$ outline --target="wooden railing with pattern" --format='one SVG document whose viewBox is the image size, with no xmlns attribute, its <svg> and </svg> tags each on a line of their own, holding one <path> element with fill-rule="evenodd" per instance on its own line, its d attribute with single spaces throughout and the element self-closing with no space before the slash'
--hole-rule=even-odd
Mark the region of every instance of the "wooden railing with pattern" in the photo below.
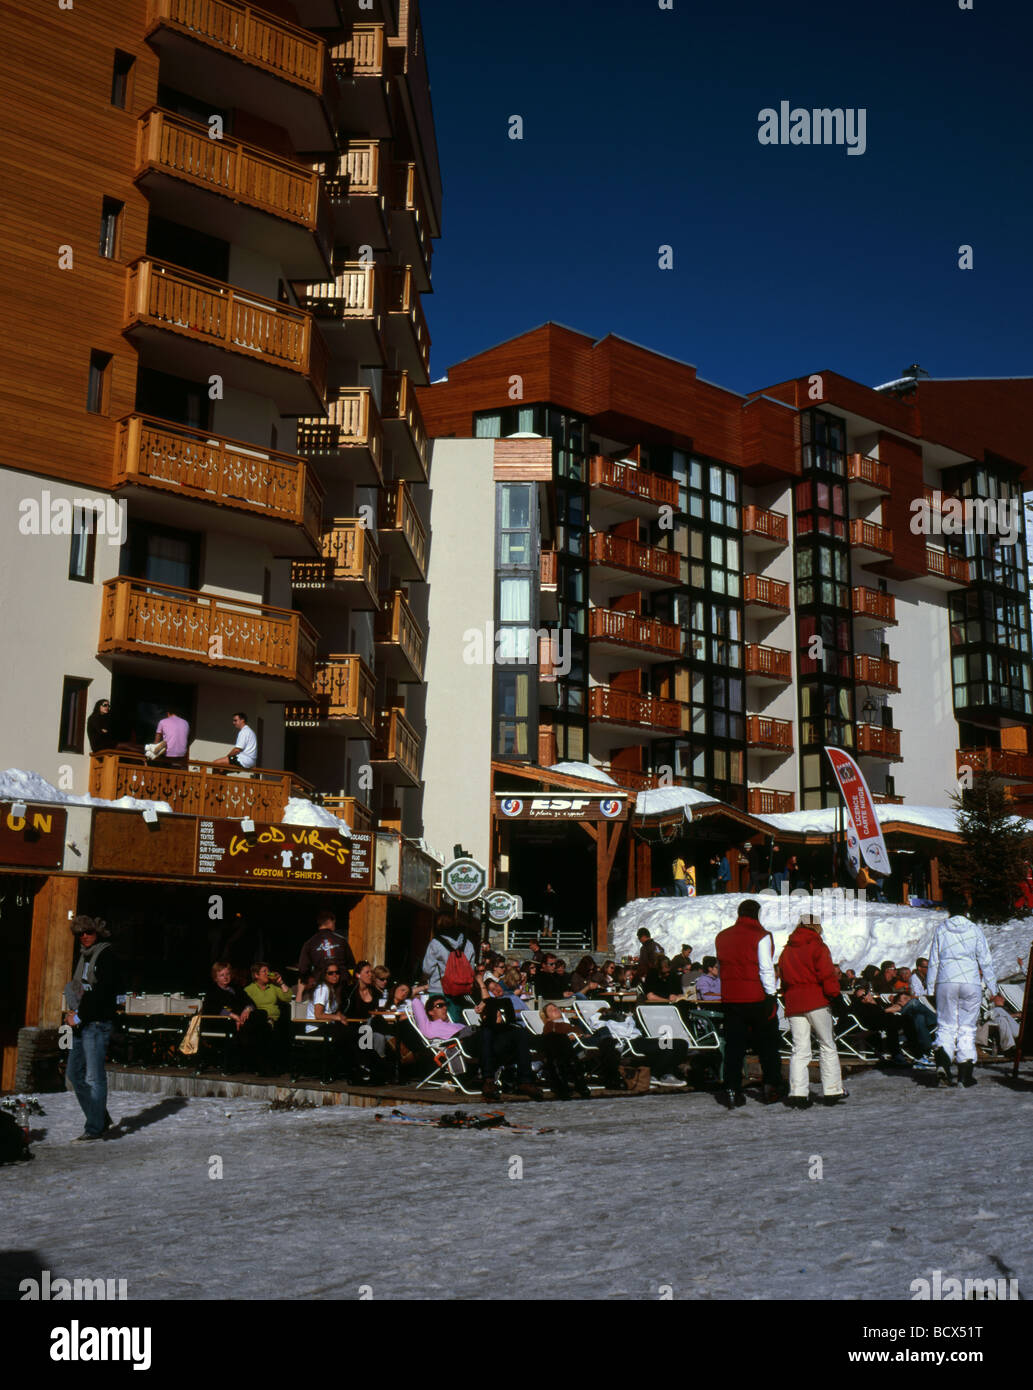
<svg viewBox="0 0 1033 1390">
<path fill-rule="evenodd" d="M 355 24 L 349 37 L 330 49 L 330 59 L 340 76 L 345 78 L 374 77 L 384 77 L 385 32 L 383 24 Z"/>
<path fill-rule="evenodd" d="M 309 377 L 320 399 L 326 397 L 327 351 L 314 327 L 311 315 L 292 306 L 268 300 L 171 264 L 144 257 L 127 266 L 127 327 L 139 322 L 209 343 Z"/>
<path fill-rule="evenodd" d="M 900 730 L 888 727 L 860 722 L 857 726 L 857 747 L 859 753 L 889 758 L 896 761 L 900 758 Z"/>
<path fill-rule="evenodd" d="M 284 678 L 311 690 L 317 635 L 300 613 L 216 594 L 211 594 L 124 577 L 105 581 L 98 650 L 149 654 L 195 662 L 205 666 Z"/>
<path fill-rule="evenodd" d="M 385 181 L 381 142 L 377 140 L 349 140 L 340 154 L 329 160 L 313 163 L 312 168 L 321 179 L 330 201 L 337 202 L 352 196 L 378 196 L 384 192 Z"/>
<path fill-rule="evenodd" d="M 647 546 L 622 536 L 599 532 L 593 532 L 590 537 L 590 561 L 595 564 L 610 566 L 661 579 L 676 585 L 680 576 L 680 558 L 677 553 Z"/>
<path fill-rule="evenodd" d="M 371 762 L 397 762 L 415 780 L 419 779 L 420 738 L 401 710 L 393 708 L 378 711 L 376 723 L 376 734 L 371 756 Z"/>
<path fill-rule="evenodd" d="M 1002 749 L 969 747 L 956 750 L 956 763 L 959 776 L 976 772 L 988 773 L 1028 780 L 1033 779 L 1033 756 L 1019 752 Z"/>
<path fill-rule="evenodd" d="M 652 502 L 659 506 L 666 505 L 678 509 L 678 484 L 674 479 L 636 467 L 627 463 L 611 460 L 601 456 L 595 456 L 590 459 L 589 480 L 591 486 L 620 492 L 628 496 Z"/>
<path fill-rule="evenodd" d="M 854 658 L 854 677 L 857 682 L 893 690 L 899 690 L 898 675 L 898 662 L 885 658 L 878 658 L 863 654 L 857 654 Z"/>
<path fill-rule="evenodd" d="M 788 517 L 784 514 L 768 510 L 752 505 L 746 505 L 742 512 L 742 527 L 744 535 L 753 534 L 778 543 L 788 544 Z"/>
<path fill-rule="evenodd" d="M 429 368 L 431 340 L 422 305 L 421 298 L 410 266 L 393 266 L 386 269 L 386 306 L 388 315 L 394 318 L 404 318 L 411 327 L 419 356 L 425 371 Z"/>
<path fill-rule="evenodd" d="M 378 526 L 381 532 L 390 531 L 400 532 L 405 538 L 422 574 L 426 574 L 427 546 L 426 532 L 413 500 L 409 485 L 403 481 L 399 481 L 380 491 L 378 513 Z"/>
<path fill-rule="evenodd" d="M 858 453 L 852 453 L 847 456 L 847 481 L 864 483 L 884 491 L 890 491 L 891 486 L 889 466 L 885 463 Z"/>
<path fill-rule="evenodd" d="M 853 613 L 858 616 L 870 617 L 882 620 L 888 625 L 896 625 L 894 595 L 860 586 L 853 588 Z"/>
<path fill-rule="evenodd" d="M 743 592 L 744 603 L 752 603 L 788 612 L 790 603 L 789 584 L 760 575 L 753 574 L 745 576 Z"/>
<path fill-rule="evenodd" d="M 329 656 L 316 663 L 314 690 L 317 700 L 327 718 L 356 720 L 372 730 L 374 726 L 375 692 L 375 680 L 369 668 L 359 656 L 351 654 Z"/>
<path fill-rule="evenodd" d="M 297 421 L 297 446 L 299 453 L 313 457 L 345 455 L 352 449 L 361 449 L 368 452 L 374 468 L 382 481 L 384 448 L 382 420 L 377 410 L 372 388 L 367 387 L 343 387 L 328 401 L 326 417 L 304 417 Z"/>
<path fill-rule="evenodd" d="M 874 522 L 854 518 L 850 523 L 850 541 L 853 546 L 880 552 L 889 555 L 893 554 L 893 540 L 892 531 Z"/>
<path fill-rule="evenodd" d="M 673 656 L 680 656 L 682 648 L 682 633 L 679 626 L 625 611 L 594 608 L 589 611 L 589 637 L 597 640 L 652 649 Z"/>
<path fill-rule="evenodd" d="M 558 581 L 558 563 L 556 549 L 542 549 L 540 553 L 540 587 L 544 589 L 556 589 Z"/>
<path fill-rule="evenodd" d="M 303 459 L 271 450 L 258 450 L 237 441 L 141 415 L 128 415 L 119 422 L 112 486 L 117 488 L 129 483 L 151 486 L 187 497 L 244 510 L 301 526 L 317 545 L 322 531 L 323 488 Z"/>
<path fill-rule="evenodd" d="M 749 788 L 747 795 L 747 809 L 750 814 L 759 815 L 785 814 L 795 810 L 795 796 L 793 792 L 778 791 L 759 788 Z"/>
<path fill-rule="evenodd" d="M 292 796 L 307 798 L 312 795 L 312 787 L 292 773 L 255 767 L 245 773 L 229 768 L 216 768 L 209 762 L 187 758 L 182 766 L 146 762 L 142 757 L 113 750 L 91 755 L 90 774 L 90 795 L 114 801 L 126 796 L 141 800 L 163 801 L 169 804 L 175 813 L 205 817 L 249 818 L 276 823 L 280 821 Z"/>
<path fill-rule="evenodd" d="M 379 282 L 378 267 L 372 263 L 346 263 L 331 280 L 305 283 L 300 297 L 306 309 L 317 317 L 342 322 L 353 320 L 375 320 L 377 316 L 378 288 Z"/>
<path fill-rule="evenodd" d="M 793 746 L 793 723 L 788 720 L 752 715 L 746 719 L 746 740 L 748 746 L 758 748 L 771 748 L 781 750 L 791 750 Z"/>
<path fill-rule="evenodd" d="M 320 538 L 321 559 L 291 561 L 291 583 L 294 588 L 322 588 L 329 584 L 362 581 L 373 594 L 377 594 L 379 573 L 379 548 L 370 530 L 358 518 L 334 518 Z"/>
<path fill-rule="evenodd" d="M 390 643 L 398 646 L 422 679 L 424 669 L 425 649 L 425 635 L 418 622 L 403 590 L 393 590 L 383 595 L 382 608 L 376 614 L 374 625 L 374 639 L 376 643 Z"/>
<path fill-rule="evenodd" d="M 414 449 L 421 462 L 425 481 L 429 465 L 427 436 L 422 414 L 412 382 L 407 371 L 388 372 L 383 373 L 382 408 L 384 420 L 392 422 L 401 421 L 405 423 Z"/>
<path fill-rule="evenodd" d="M 589 719 L 661 729 L 678 730 L 681 726 L 681 706 L 675 702 L 651 696 L 640 695 L 606 686 L 599 685 L 589 688 Z"/>
<path fill-rule="evenodd" d="M 149 32 L 160 26 L 167 26 L 319 95 L 323 94 L 328 58 L 325 44 L 311 32 L 293 25 L 264 10 L 230 0 L 150 0 L 148 12 Z"/>
<path fill-rule="evenodd" d="M 791 654 L 788 650 L 757 644 L 747 644 L 745 648 L 745 670 L 747 675 L 756 675 L 787 682 L 792 680 L 792 663 Z"/>
<path fill-rule="evenodd" d="M 317 800 L 326 810 L 345 822 L 355 834 L 372 834 L 374 830 L 374 817 L 372 811 L 361 801 L 355 797 L 326 793 L 317 793 Z"/>
<path fill-rule="evenodd" d="M 971 578 L 970 564 L 966 558 L 953 555 L 947 552 L 928 547 L 926 551 L 926 564 L 928 573 L 943 577 L 958 583 L 967 585 Z"/>
</svg>

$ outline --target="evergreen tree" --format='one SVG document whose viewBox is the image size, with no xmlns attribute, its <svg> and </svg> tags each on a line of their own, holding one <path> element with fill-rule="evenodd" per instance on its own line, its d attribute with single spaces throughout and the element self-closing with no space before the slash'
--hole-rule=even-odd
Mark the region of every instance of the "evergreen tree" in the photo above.
<svg viewBox="0 0 1033 1390">
<path fill-rule="evenodd" d="M 969 915 L 975 920 L 993 924 L 1007 921 L 1015 916 L 1015 904 L 1031 853 L 1030 837 L 1023 821 L 1015 818 L 1000 779 L 980 772 L 971 785 L 952 797 L 957 810 L 962 843 L 947 852 L 942 877 L 948 890 L 965 898 L 969 905 Z"/>
</svg>

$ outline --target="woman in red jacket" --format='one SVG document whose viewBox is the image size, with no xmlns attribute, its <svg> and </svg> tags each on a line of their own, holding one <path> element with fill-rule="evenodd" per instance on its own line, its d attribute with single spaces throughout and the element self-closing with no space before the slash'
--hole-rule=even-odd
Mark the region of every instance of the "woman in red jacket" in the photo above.
<svg viewBox="0 0 1033 1390">
<path fill-rule="evenodd" d="M 790 1022 L 793 1041 L 793 1052 L 789 1069 L 790 1093 L 786 1103 L 789 1107 L 803 1109 L 810 1106 L 808 1065 L 811 1059 L 811 1033 L 816 1036 L 819 1046 L 820 1072 L 824 1104 L 833 1106 L 845 1098 L 829 1002 L 840 994 L 838 975 L 827 946 L 822 939 L 822 922 L 812 917 L 803 917 L 790 936 L 780 957 L 778 968 L 784 991 L 785 1012 Z"/>
</svg>

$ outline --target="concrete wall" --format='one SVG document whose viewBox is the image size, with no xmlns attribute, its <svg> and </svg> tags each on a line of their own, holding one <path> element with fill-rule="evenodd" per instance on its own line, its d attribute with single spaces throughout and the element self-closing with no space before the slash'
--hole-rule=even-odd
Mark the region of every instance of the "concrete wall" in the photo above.
<svg viewBox="0 0 1033 1390">
<path fill-rule="evenodd" d="M 950 662 L 948 593 L 928 584 L 915 582 L 888 585 L 896 597 L 897 628 L 890 630 L 887 638 L 891 657 L 899 660 L 900 693 L 890 696 L 895 726 L 900 729 L 902 762 L 891 766 L 896 791 L 908 803 L 939 806 L 949 805 L 949 794 L 956 790 L 956 751 L 959 731 L 954 714 Z"/>
</svg>

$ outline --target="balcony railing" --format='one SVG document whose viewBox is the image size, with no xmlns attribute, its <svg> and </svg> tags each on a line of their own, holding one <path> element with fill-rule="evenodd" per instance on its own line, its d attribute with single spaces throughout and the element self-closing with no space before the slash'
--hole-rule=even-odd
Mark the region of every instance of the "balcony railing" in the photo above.
<svg viewBox="0 0 1033 1390">
<path fill-rule="evenodd" d="M 343 323 L 376 319 L 378 278 L 376 265 L 372 263 L 348 263 L 330 280 L 306 283 L 300 296 L 304 306 L 318 318 Z"/>
<path fill-rule="evenodd" d="M 398 649 L 416 679 L 423 680 L 425 652 L 425 637 L 410 606 L 404 590 L 394 590 L 382 596 L 382 605 L 376 616 L 374 626 L 374 639 L 377 645 L 390 645 Z"/>
<path fill-rule="evenodd" d="M 340 77 L 348 79 L 358 77 L 380 77 L 384 75 L 384 26 L 375 24 L 365 25 L 357 24 L 352 27 L 352 34 L 343 42 L 332 47 L 330 51 L 331 60 Z"/>
<path fill-rule="evenodd" d="M 540 584 L 543 589 L 555 589 L 557 585 L 557 552 L 552 549 L 542 549 L 540 553 Z"/>
<path fill-rule="evenodd" d="M 789 612 L 790 602 L 789 584 L 760 575 L 751 574 L 746 576 L 744 582 L 744 602 Z"/>
<path fill-rule="evenodd" d="M 375 680 L 369 668 L 359 656 L 352 654 L 335 655 L 316 661 L 313 682 L 314 700 L 306 703 L 294 702 L 286 704 L 284 710 L 285 728 L 333 728 L 336 724 L 346 734 L 358 737 L 372 737 L 374 725 L 375 693 Z"/>
<path fill-rule="evenodd" d="M 857 745 L 859 753 L 894 761 L 900 760 L 900 730 L 889 727 L 864 723 L 858 723 L 857 728 Z"/>
<path fill-rule="evenodd" d="M 429 224 L 415 163 L 394 163 L 391 171 L 389 196 L 392 210 L 410 216 L 424 263 L 428 270 L 432 256 L 432 246 Z"/>
<path fill-rule="evenodd" d="M 898 675 L 898 661 L 861 654 L 854 657 L 854 678 L 859 683 L 877 686 L 894 691 L 899 690 Z"/>
<path fill-rule="evenodd" d="M 316 638 L 314 631 L 299 613 L 233 598 L 123 577 L 105 581 L 98 651 L 154 655 L 191 661 L 209 667 L 284 678 L 309 689 L 312 685 Z"/>
<path fill-rule="evenodd" d="M 593 456 L 590 461 L 590 485 L 622 493 L 626 496 L 661 505 L 668 505 L 676 509 L 678 505 L 678 485 L 675 480 L 622 462 L 613 461 L 601 456 Z"/>
<path fill-rule="evenodd" d="M 116 801 L 123 797 L 168 802 L 174 813 L 206 817 L 249 818 L 276 823 L 280 821 L 292 796 L 307 797 L 313 789 L 292 773 L 255 767 L 246 773 L 188 758 L 182 767 L 148 762 L 136 755 L 110 750 L 92 755 L 90 769 L 90 795 Z"/>
<path fill-rule="evenodd" d="M 850 523 L 850 542 L 855 547 L 888 555 L 893 555 L 893 540 L 892 531 L 873 522 L 854 518 Z"/>
<path fill-rule="evenodd" d="M 926 564 L 928 573 L 962 585 L 970 584 L 971 574 L 969 560 L 927 546 L 926 553 Z"/>
<path fill-rule="evenodd" d="M 321 531 L 323 488 L 300 458 L 270 450 L 258 450 L 236 441 L 140 415 L 130 415 L 119 421 L 112 487 L 117 488 L 129 483 L 145 485 L 195 499 L 236 508 L 302 527 L 316 545 Z"/>
<path fill-rule="evenodd" d="M 382 195 L 384 188 L 384 163 L 381 157 L 381 142 L 376 140 L 349 140 L 341 154 L 329 161 L 319 162 L 312 166 L 322 180 L 328 195 L 334 202 L 349 197 L 374 197 Z"/>
<path fill-rule="evenodd" d="M 412 470 L 400 474 L 396 465 L 395 476 L 403 476 L 410 481 L 428 481 L 428 442 L 422 415 L 411 378 L 406 371 L 383 373 L 382 412 L 385 425 L 404 426 L 404 438 L 408 448 Z"/>
<path fill-rule="evenodd" d="M 362 469 L 371 469 L 373 476 L 361 480 L 381 484 L 383 479 L 383 459 L 384 453 L 383 428 L 371 387 L 343 387 L 328 401 L 326 418 L 310 417 L 299 419 L 297 427 L 297 446 L 300 453 L 320 458 L 340 455 L 342 463 L 347 466 L 350 455 L 363 460 Z"/>
<path fill-rule="evenodd" d="M 377 712 L 376 731 L 370 762 L 393 764 L 414 783 L 419 783 L 419 763 L 420 739 L 402 711 L 395 707 Z"/>
<path fill-rule="evenodd" d="M 989 773 L 1026 780 L 1033 780 L 1033 755 L 1001 749 L 987 748 L 963 748 L 956 752 L 957 770 L 960 776 L 966 770 Z"/>
<path fill-rule="evenodd" d="M 887 625 L 895 625 L 895 599 L 893 595 L 861 586 L 853 588 L 853 612 L 855 616 L 879 619 Z"/>
<path fill-rule="evenodd" d="M 590 535 L 590 559 L 592 563 L 617 568 L 663 580 L 673 584 L 678 582 L 680 574 L 680 561 L 678 553 L 646 546 L 628 538 L 607 533 L 595 532 Z"/>
<path fill-rule="evenodd" d="M 881 461 L 856 453 L 847 456 L 847 477 L 849 482 L 863 483 L 883 491 L 889 492 L 891 487 L 889 466 Z"/>
<path fill-rule="evenodd" d="M 319 803 L 329 812 L 345 822 L 355 834 L 372 834 L 374 830 L 374 817 L 372 811 L 359 798 L 329 793 L 316 794 Z"/>
<path fill-rule="evenodd" d="M 742 518 L 742 527 L 744 535 L 755 535 L 773 543 L 788 544 L 788 517 L 784 514 L 768 510 L 752 505 L 743 507 Z"/>
<path fill-rule="evenodd" d="M 904 798 L 901 796 L 871 792 L 872 801 L 877 805 L 900 805 L 904 804 Z"/>
<path fill-rule="evenodd" d="M 411 267 L 407 266 L 387 267 L 386 286 L 386 305 L 389 323 L 404 320 L 412 336 L 414 350 L 425 375 L 429 367 L 431 340 L 423 310 L 420 296 Z"/>
<path fill-rule="evenodd" d="M 163 329 L 308 376 L 321 399 L 326 395 L 327 352 L 307 312 L 248 293 L 177 266 L 144 257 L 128 266 L 126 326 L 138 323 Z"/>
<path fill-rule="evenodd" d="M 794 792 L 777 791 L 758 788 L 749 788 L 747 795 L 747 809 L 750 814 L 761 815 L 785 814 L 795 810 L 795 796 Z"/>
<path fill-rule="evenodd" d="M 409 486 L 402 480 L 380 492 L 378 522 L 383 547 L 387 550 L 392 535 L 402 538 L 420 579 L 426 575 L 427 545 L 426 532 L 413 501 Z"/>
<path fill-rule="evenodd" d="M 683 778 L 672 778 L 668 775 L 652 772 L 616 767 L 611 763 L 601 763 L 596 765 L 600 771 L 606 772 L 619 787 L 640 791 L 651 790 L 670 785 L 682 786 L 686 784 Z"/>
<path fill-rule="evenodd" d="M 788 720 L 753 715 L 746 718 L 746 739 L 748 747 L 787 750 L 793 749 L 793 723 Z"/>
<path fill-rule="evenodd" d="M 321 559 L 292 561 L 291 582 L 294 589 L 325 589 L 334 585 L 352 586 L 363 589 L 371 600 L 365 607 L 375 607 L 377 603 L 379 568 L 379 548 L 369 528 L 359 519 L 336 518 L 320 538 Z"/>
<path fill-rule="evenodd" d="M 594 686 L 589 689 L 589 719 L 594 720 L 661 729 L 677 730 L 681 729 L 681 706 L 675 702 L 654 697 L 640 695 L 606 686 Z"/>
<path fill-rule="evenodd" d="M 226 135 L 213 141 L 206 127 L 156 108 L 141 117 L 138 140 L 138 169 L 151 168 L 301 225 L 317 233 L 320 191 L 318 175 L 307 167 Z"/>
<path fill-rule="evenodd" d="M 787 650 L 756 644 L 747 644 L 745 648 L 746 663 L 745 668 L 747 676 L 754 675 L 788 683 L 792 678 L 792 666 L 791 653 Z"/>
<path fill-rule="evenodd" d="M 229 0 L 150 0 L 148 30 L 166 26 L 218 49 L 316 94 L 322 94 L 327 60 L 325 45 L 314 35 L 263 10 Z"/>
<path fill-rule="evenodd" d="M 595 608 L 589 611 L 589 637 L 597 640 L 623 645 L 646 648 L 674 656 L 680 655 L 682 648 L 682 636 L 680 627 L 648 617 L 643 617 L 624 611 Z"/>
</svg>

